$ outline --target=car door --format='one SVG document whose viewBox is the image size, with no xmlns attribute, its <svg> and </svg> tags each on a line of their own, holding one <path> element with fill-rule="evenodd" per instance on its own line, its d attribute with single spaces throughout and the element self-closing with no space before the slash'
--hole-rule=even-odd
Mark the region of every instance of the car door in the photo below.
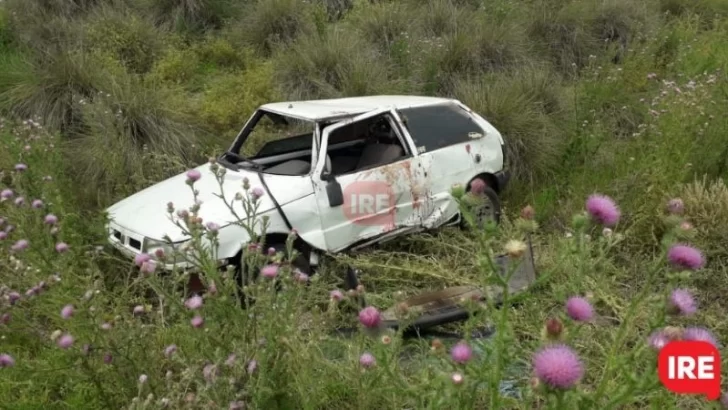
<svg viewBox="0 0 728 410">
<path fill-rule="evenodd" d="M 393 112 L 389 109 L 379 109 L 327 127 L 323 132 L 315 168 L 312 177 L 312 181 L 320 218 L 321 228 L 329 251 L 338 251 L 357 243 L 373 239 L 379 236 L 392 235 L 407 229 L 413 224 L 412 211 L 413 196 L 411 170 L 418 167 L 418 159 L 406 142 L 403 148 L 407 155 L 390 163 L 339 175 L 326 176 L 325 169 L 329 138 L 331 134 L 347 126 L 379 116 L 386 115 L 394 121 Z"/>
</svg>

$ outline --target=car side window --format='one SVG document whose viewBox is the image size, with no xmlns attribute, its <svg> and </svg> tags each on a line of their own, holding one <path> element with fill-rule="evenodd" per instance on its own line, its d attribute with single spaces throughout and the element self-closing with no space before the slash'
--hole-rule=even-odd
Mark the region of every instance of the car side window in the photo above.
<svg viewBox="0 0 728 410">
<path fill-rule="evenodd" d="M 331 168 L 331 175 L 336 176 L 343 175 L 390 164 L 407 157 L 411 156 L 406 144 L 394 118 L 390 114 L 387 113 L 346 125 L 334 131 L 329 135 L 327 147 L 327 154 Z"/>
<path fill-rule="evenodd" d="M 466 110 L 454 103 L 441 104 L 403 109 L 398 111 L 401 118 L 418 149 L 424 147 L 424 151 L 430 151 L 471 140 L 471 133 L 484 134 L 484 130 L 476 123 L 474 118 Z"/>
</svg>

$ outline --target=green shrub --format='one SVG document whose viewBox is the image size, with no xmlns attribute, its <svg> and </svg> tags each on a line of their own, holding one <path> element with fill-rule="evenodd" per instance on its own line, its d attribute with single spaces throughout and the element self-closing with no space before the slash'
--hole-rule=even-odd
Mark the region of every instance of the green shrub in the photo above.
<svg viewBox="0 0 728 410">
<path fill-rule="evenodd" d="M 259 52 L 269 57 L 277 46 L 289 44 L 298 37 L 304 34 L 314 33 L 315 29 L 311 14 L 313 10 L 309 4 L 296 0 L 259 0 L 247 16 L 242 20 L 238 29 L 241 35 Z"/>
<path fill-rule="evenodd" d="M 10 18 L 6 9 L 0 7 L 0 50 L 6 49 L 12 40 L 13 36 L 12 29 L 10 25 Z"/>
<path fill-rule="evenodd" d="M 157 25 L 167 27 L 183 33 L 194 33 L 221 28 L 227 19 L 238 16 L 244 3 L 233 0 L 134 0 L 130 3 L 144 15 L 149 15 Z"/>
<path fill-rule="evenodd" d="M 671 17 L 676 18 L 684 17 L 687 15 L 696 15 L 702 27 L 708 29 L 713 27 L 715 22 L 728 16 L 728 3 L 722 0 L 659 0 L 661 10 L 666 13 Z"/>
<path fill-rule="evenodd" d="M 458 22 L 456 31 L 439 38 L 422 43 L 417 47 L 420 71 L 421 81 L 426 84 L 429 93 L 449 93 L 452 80 L 464 76 L 479 75 L 485 72 L 494 72 L 513 68 L 530 62 L 529 47 L 520 25 L 507 21 L 498 22 L 472 15 Z"/>
<path fill-rule="evenodd" d="M 568 1 L 562 7 L 550 8 L 543 12 L 535 11 L 529 29 L 530 38 L 537 43 L 563 73 L 574 73 L 588 64 L 592 55 L 601 55 L 609 52 L 609 57 L 617 62 L 638 36 L 648 33 L 655 26 L 656 18 L 649 2 L 634 2 L 626 0 L 591 0 L 586 2 Z"/>
<path fill-rule="evenodd" d="M 105 72 L 101 69 L 98 58 L 76 51 L 53 53 L 42 58 L 29 59 L 25 56 L 10 54 L 3 55 L 3 68 L 0 72 L 0 109 L 22 118 L 39 117 L 44 125 L 53 129 L 66 130 L 80 121 L 76 105 L 79 100 L 89 99 L 108 78 Z"/>
<path fill-rule="evenodd" d="M 29 14 L 42 15 L 70 18 L 82 16 L 98 5 L 105 2 L 102 0 L 7 0 L 5 2 L 9 8 L 18 11 Z"/>
<path fill-rule="evenodd" d="M 337 21 L 343 18 L 354 6 L 354 0 L 316 0 L 316 3 L 324 7 L 324 9 L 328 18 L 328 21 L 333 22 Z"/>
<path fill-rule="evenodd" d="M 324 36 L 310 35 L 302 37 L 289 48 L 278 53 L 274 61 L 279 81 L 288 95 L 294 98 L 311 98 L 360 95 L 384 93 L 394 93 L 406 86 L 401 82 L 390 78 L 392 64 L 376 49 L 358 36 L 355 32 L 339 30 L 334 30 Z"/>
<path fill-rule="evenodd" d="M 13 41 L 19 47 L 41 54 L 61 53 L 66 52 L 71 48 L 78 48 L 82 37 L 83 27 L 69 17 L 62 15 L 57 15 L 38 7 L 33 8 L 32 3 L 26 6 L 25 2 L 20 3 L 13 1 L 5 6 L 9 17 L 8 22 Z"/>
<path fill-rule="evenodd" d="M 452 95 L 480 114 L 502 133 L 507 145 L 509 168 L 514 174 L 514 180 L 524 182 L 545 177 L 555 172 L 562 154 L 568 131 L 564 131 L 563 124 L 557 120 L 566 108 L 558 78 L 546 70 L 535 68 L 526 68 L 504 74 L 489 75 L 476 80 L 459 80 L 455 82 Z"/>
<path fill-rule="evenodd" d="M 367 8 L 362 7 L 347 16 L 347 21 L 353 25 L 353 29 L 358 30 L 366 40 L 370 42 L 384 51 L 388 51 L 394 44 L 397 40 L 403 36 L 407 36 L 414 26 L 415 21 L 412 17 L 415 12 L 402 2 L 383 2 L 373 4 Z"/>
<path fill-rule="evenodd" d="M 279 99 L 273 79 L 273 71 L 271 63 L 264 63 L 250 68 L 242 72 L 235 72 L 220 75 L 207 84 L 202 98 L 200 115 L 203 121 L 216 133 L 221 144 L 229 144 L 233 136 L 241 129 L 243 125 L 258 106 Z"/>
<path fill-rule="evenodd" d="M 158 79 L 164 82 L 169 82 L 175 84 L 184 84 L 189 85 L 197 74 L 200 68 L 200 59 L 197 53 L 190 49 L 180 50 L 175 48 L 167 49 L 165 54 L 155 62 L 155 64 L 150 73 L 150 78 Z"/>
<path fill-rule="evenodd" d="M 78 179 L 84 181 L 82 192 L 102 204 L 123 194 L 128 194 L 144 186 L 129 184 L 143 176 L 153 180 L 159 180 L 161 176 L 172 176 L 168 166 L 180 159 L 183 163 L 200 157 L 199 149 L 196 145 L 201 130 L 185 105 L 184 96 L 133 76 L 117 76 L 112 80 L 103 85 L 92 100 L 75 102 L 76 108 L 83 119 L 83 126 L 71 136 L 67 146 L 68 154 L 73 160 L 69 165 Z M 162 156 L 162 162 L 149 161 L 150 157 Z M 161 175 L 164 170 L 168 171 L 165 175 Z"/>
<path fill-rule="evenodd" d="M 543 51 L 561 72 L 572 73 L 577 68 L 583 67 L 588 63 L 590 55 L 595 54 L 599 45 L 597 40 L 592 37 L 585 17 L 574 13 L 571 9 L 565 8 L 560 10 L 550 10 L 537 14 L 532 20 L 528 29 L 529 37 L 544 50 Z"/>
<path fill-rule="evenodd" d="M 419 4 L 419 8 L 417 8 L 417 20 L 421 26 L 420 28 L 426 35 L 438 37 L 456 32 L 461 24 L 468 24 L 467 16 L 472 15 L 468 11 L 455 5 L 452 0 L 429 0 L 424 4 Z"/>
<path fill-rule="evenodd" d="M 112 54 L 131 71 L 137 73 L 145 73 L 149 71 L 161 52 L 163 44 L 163 33 L 156 29 L 151 22 L 127 9 L 114 8 L 110 6 L 104 6 L 94 10 L 90 16 L 87 24 L 86 33 L 90 47 Z"/>
<path fill-rule="evenodd" d="M 208 36 L 205 40 L 194 45 L 195 53 L 199 56 L 199 60 L 204 64 L 209 64 L 218 67 L 236 69 L 245 68 L 247 61 L 253 58 L 252 53 L 246 48 L 237 47 L 232 43 L 223 38 L 212 36 Z"/>
<path fill-rule="evenodd" d="M 722 262 L 728 262 L 728 243 L 726 239 L 728 235 L 728 188 L 723 179 L 712 179 L 703 178 L 681 186 L 677 195 L 684 201 L 686 214 L 689 215 L 689 220 L 696 227 L 701 246 L 711 244 L 713 248 L 710 256 L 722 258 Z"/>
</svg>

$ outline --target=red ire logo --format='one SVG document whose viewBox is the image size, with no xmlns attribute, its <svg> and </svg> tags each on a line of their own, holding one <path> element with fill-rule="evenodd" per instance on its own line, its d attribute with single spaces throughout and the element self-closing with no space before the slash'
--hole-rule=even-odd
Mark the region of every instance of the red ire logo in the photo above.
<svg viewBox="0 0 728 410">
<path fill-rule="evenodd" d="M 390 185 L 384 182 L 378 181 L 357 181 L 346 186 L 343 193 L 344 197 L 343 211 L 347 219 L 356 225 L 381 226 L 389 227 L 394 224 L 396 205 L 393 191 Z"/>
<path fill-rule="evenodd" d="M 716 347 L 705 341 L 676 341 L 668 344 L 660 351 L 658 361 L 658 372 L 661 383 L 670 391 L 681 394 L 705 394 L 709 400 L 717 400 L 720 396 L 720 354 Z"/>
</svg>

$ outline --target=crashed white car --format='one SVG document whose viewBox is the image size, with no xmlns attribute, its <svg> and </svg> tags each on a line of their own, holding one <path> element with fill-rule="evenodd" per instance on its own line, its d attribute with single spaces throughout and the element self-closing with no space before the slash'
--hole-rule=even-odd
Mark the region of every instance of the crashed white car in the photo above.
<svg viewBox="0 0 728 410">
<path fill-rule="evenodd" d="M 228 198 L 241 191 L 244 178 L 264 193 L 259 200 L 259 216 L 269 216 L 265 247 L 283 248 L 288 234 L 294 229 L 298 233 L 295 245 L 300 254 L 296 267 L 305 272 L 316 266 L 322 254 L 353 250 L 406 234 L 458 223 L 461 219 L 459 205 L 451 195 L 452 186 L 459 184 L 469 190 L 478 179 L 478 191 L 485 198 L 477 213 L 478 217 L 498 220 L 500 212 L 499 194 L 508 182 L 509 174 L 504 168 L 505 146 L 501 135 L 490 123 L 457 100 L 416 96 L 369 96 L 338 99 L 269 103 L 258 108 L 244 126 L 227 152 L 217 158 L 219 166 L 226 168 L 224 190 Z M 124 199 L 110 207 L 108 228 L 110 244 L 131 258 L 143 253 L 153 255 L 160 247 L 168 254 L 189 239 L 169 218 L 166 209 L 169 202 L 179 206 L 191 203 L 191 192 L 185 185 L 186 175 L 181 174 L 161 182 Z M 245 229 L 232 223 L 235 219 L 224 202 L 214 194 L 220 194 L 218 184 L 209 164 L 198 166 L 201 177 L 195 184 L 202 204 L 198 215 L 207 223 L 212 222 L 220 226 L 217 254 L 221 265 L 239 263 L 242 250 L 250 240 Z M 188 262 L 164 263 L 160 260 L 157 267 L 167 270 L 189 267 Z"/>
</svg>

